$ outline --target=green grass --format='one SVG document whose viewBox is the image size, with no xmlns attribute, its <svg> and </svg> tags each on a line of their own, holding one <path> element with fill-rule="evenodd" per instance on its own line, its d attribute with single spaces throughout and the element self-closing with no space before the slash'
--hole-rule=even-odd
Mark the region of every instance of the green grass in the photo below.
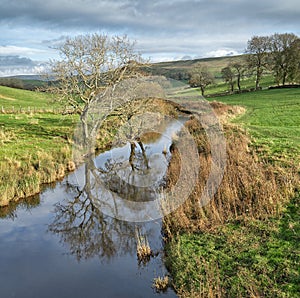
<svg viewBox="0 0 300 298">
<path fill-rule="evenodd" d="M 253 145 L 259 153 L 261 157 L 268 159 L 270 161 L 289 162 L 287 161 L 300 162 L 300 88 L 292 88 L 290 89 L 279 89 L 265 90 L 225 96 L 206 98 L 210 101 L 219 101 L 231 105 L 238 105 L 246 108 L 246 113 L 232 121 L 247 129 L 252 137 Z M 181 96 L 192 97 L 200 94 L 192 89 L 188 89 L 181 93 L 177 93 L 174 98 L 180 98 Z M 196 96 L 194 100 L 198 100 Z"/>
<path fill-rule="evenodd" d="M 298 297 L 300 290 L 300 261 L 299 254 L 300 228 L 299 224 L 300 216 L 299 202 L 300 196 L 298 187 L 298 192 L 283 214 L 266 220 L 258 220 L 252 219 L 230 222 L 214 230 L 196 234 L 181 233 L 177 235 L 166 246 L 167 258 L 167 264 L 171 272 L 176 289 L 187 297 L 215 297 L 213 293 L 218 293 L 220 297 Z M 283 167 L 297 166 L 299 172 L 300 150 L 300 89 L 275 89 L 213 98 L 209 98 L 210 101 L 215 100 L 228 104 L 246 107 L 246 113 L 234 119 L 232 121 L 247 130 L 252 138 L 252 145 L 263 161 L 276 164 Z"/>
<path fill-rule="evenodd" d="M 205 95 L 207 95 L 211 96 L 215 94 L 228 92 L 229 90 L 229 85 L 222 81 L 222 79 L 218 79 L 213 85 L 209 85 L 206 89 L 205 91 Z M 187 83 L 186 85 L 187 89 L 179 88 L 178 89 L 176 96 L 200 96 L 201 94 L 200 88 L 189 88 Z M 256 78 L 253 77 L 249 78 L 245 78 L 241 80 L 241 90 L 254 88 L 255 84 L 255 79 Z M 260 84 L 262 88 L 266 88 L 270 86 L 274 85 L 274 80 L 272 76 L 271 75 L 267 75 L 262 77 L 262 79 Z M 234 90 L 238 91 L 236 83 L 234 86 Z"/>
<path fill-rule="evenodd" d="M 79 120 L 77 116 L 64 116 L 57 114 L 36 114 L 32 115 L 22 114 L 5 114 L 0 116 L 0 131 L 9 137 L 1 139 L 0 156 L 0 160 L 2 160 L 6 157 L 15 159 L 26 160 L 28 155 L 36 155 L 37 150 L 40 150 L 44 152 L 49 153 L 58 151 L 67 144 L 67 137 L 71 138 L 72 136 L 73 128 L 77 121 Z"/>
<path fill-rule="evenodd" d="M 234 222 L 218 228 L 214 233 L 192 234 L 183 234 L 174 241 L 168 244 L 167 249 L 168 254 L 167 263 L 173 274 L 173 280 L 176 285 L 177 289 L 184 289 L 187 296 L 192 292 L 198 297 L 215 297 L 209 295 L 209 289 L 212 289 L 223 297 L 298 297 L 300 290 L 300 276 L 299 272 L 300 256 L 300 249 L 299 245 L 300 237 L 300 198 L 299 194 L 287 208 L 281 218 L 273 218 L 266 221 L 253 220 L 248 222 Z"/>
<path fill-rule="evenodd" d="M 300 88 L 293 89 L 277 89 L 227 96 L 215 98 L 215 100 L 223 102 L 232 105 L 238 105 L 246 108 L 246 113 L 240 117 L 236 118 L 234 122 L 239 124 L 248 129 L 253 139 L 253 144 L 260 153 L 261 157 L 265 157 L 271 161 L 288 161 L 299 162 L 300 150 Z"/>
<path fill-rule="evenodd" d="M 20 107 L 27 109 L 28 107 L 40 109 L 53 109 L 53 102 L 51 102 L 51 95 L 45 93 L 35 92 L 25 90 L 17 89 L 1 86 L 0 87 L 0 110 L 2 106 L 5 109 L 11 109 L 14 107 L 17 112 Z"/>
<path fill-rule="evenodd" d="M 64 173 L 68 168 L 71 161 L 71 145 L 69 141 L 72 137 L 74 128 L 79 120 L 79 116 L 63 115 L 57 113 L 58 107 L 52 103 L 48 94 L 22 90 L 14 89 L 6 87 L 0 87 L 0 108 L 6 110 L 5 114 L 0 114 L 0 205 L 3 205 L 12 199 L 16 199 L 37 193 L 40 189 L 41 184 L 55 181 L 57 179 L 62 178 Z M 34 113 L 33 107 L 39 112 Z M 31 112 L 28 111 L 28 107 L 31 107 Z M 15 107 L 14 111 L 11 107 Z M 48 113 L 44 112 L 47 109 Z"/>
</svg>

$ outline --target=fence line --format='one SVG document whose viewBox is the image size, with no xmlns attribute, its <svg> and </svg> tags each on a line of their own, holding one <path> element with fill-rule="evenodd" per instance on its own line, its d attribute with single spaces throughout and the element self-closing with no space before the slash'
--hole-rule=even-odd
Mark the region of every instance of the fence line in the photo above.
<svg viewBox="0 0 300 298">
<path fill-rule="evenodd" d="M 1 114 L 28 114 L 45 113 L 60 114 L 64 114 L 66 109 L 55 107 L 44 108 L 32 106 L 23 107 L 19 106 L 17 107 L 11 106 L 13 107 L 7 107 L 1 106 L 0 113 Z"/>
</svg>

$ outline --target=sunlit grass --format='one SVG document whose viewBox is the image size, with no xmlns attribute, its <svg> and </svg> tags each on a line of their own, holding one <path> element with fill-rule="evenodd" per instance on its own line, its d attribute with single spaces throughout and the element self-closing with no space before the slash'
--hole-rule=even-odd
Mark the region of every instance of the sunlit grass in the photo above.
<svg viewBox="0 0 300 298">
<path fill-rule="evenodd" d="M 216 98 L 216 100 L 232 105 L 239 105 L 246 108 L 246 113 L 234 120 L 234 122 L 239 124 L 248 130 L 253 139 L 253 145 L 256 146 L 262 157 L 264 156 L 269 159 L 275 161 L 299 161 L 300 153 L 300 88 L 293 89 L 282 89 L 266 90 L 242 94 L 238 94 Z"/>
<path fill-rule="evenodd" d="M 239 148 L 234 156 L 227 155 L 237 169 L 227 166 L 228 174 L 224 176 L 219 192 L 221 197 L 216 197 L 204 208 L 197 209 L 197 199 L 200 195 L 201 190 L 195 189 L 195 194 L 182 209 L 172 215 L 169 219 L 171 224 L 165 220 L 170 236 L 166 249 L 167 253 L 167 265 L 171 272 L 176 290 L 184 297 L 296 297 L 300 290 L 299 259 L 299 244 L 300 239 L 299 228 L 299 175 L 300 139 L 300 88 L 294 89 L 267 90 L 212 98 L 208 100 L 216 100 L 232 105 L 242 106 L 246 109 L 245 113 L 232 120 L 250 134 L 252 148 Z M 243 215 L 235 217 L 231 216 L 236 210 L 235 198 L 241 202 L 241 208 L 246 208 Z M 257 169 L 263 170 L 268 168 L 271 170 L 259 179 Z M 239 141 L 227 139 L 228 147 L 234 147 Z M 228 206 L 224 197 L 229 189 L 230 194 Z M 225 209 L 223 204 L 228 207 L 228 214 L 224 216 Z M 228 183 L 227 190 L 221 187 L 223 183 Z M 219 217 L 224 219 L 223 224 L 218 224 Z M 217 217 L 206 217 L 215 212 Z M 234 178 L 240 183 L 235 191 L 236 184 Z M 248 163 L 253 158 L 252 169 Z M 248 198 L 253 202 L 248 206 Z M 268 213 L 274 207 L 274 212 Z M 259 210 L 260 216 L 255 215 Z M 254 212 L 251 216 L 250 209 Z"/>
</svg>

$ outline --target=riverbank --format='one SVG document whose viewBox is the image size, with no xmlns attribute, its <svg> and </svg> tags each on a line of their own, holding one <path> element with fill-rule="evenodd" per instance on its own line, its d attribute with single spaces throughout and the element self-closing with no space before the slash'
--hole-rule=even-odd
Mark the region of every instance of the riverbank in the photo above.
<svg viewBox="0 0 300 298">
<path fill-rule="evenodd" d="M 298 270 L 300 262 L 297 246 L 299 239 L 299 143 L 300 106 L 299 97 L 299 90 L 268 90 L 249 94 L 244 94 L 218 98 L 226 103 L 243 106 L 247 112 L 223 124 L 227 142 L 227 167 L 222 183 L 213 200 L 206 206 L 200 209 L 199 198 L 207 178 L 210 161 L 210 150 L 203 130 L 197 121 L 191 120 L 185 124 L 198 144 L 201 170 L 195 190 L 183 206 L 164 220 L 167 241 L 166 246 L 166 263 L 173 278 L 173 286 L 181 297 L 295 297 L 299 290 L 300 279 Z M 169 184 L 175 183 L 180 161 L 175 151 L 172 156 L 169 175 Z M 221 117 L 226 108 L 218 103 L 215 110 Z"/>
<path fill-rule="evenodd" d="M 53 109 L 49 109 L 51 103 L 47 94 L 38 94 L 35 92 L 15 90 L 5 87 L 1 87 L 0 92 L 3 95 L 1 105 L 8 102 L 7 98 L 10 98 L 9 102 L 10 112 L 5 114 L 0 114 L 0 140 L 1 144 L 0 151 L 0 206 L 6 206 L 11 202 L 15 202 L 19 200 L 36 194 L 40 192 L 44 184 L 48 184 L 62 179 L 69 172 L 73 171 L 79 163 L 73 160 L 72 154 L 73 138 L 74 130 L 79 121 L 79 115 L 64 115 L 53 112 Z M 115 115 L 107 118 L 99 135 L 96 146 L 98 152 L 108 148 L 117 129 L 126 119 L 121 117 L 121 112 L 116 111 Z M 145 110 L 151 112 L 159 112 L 166 115 L 176 117 L 178 113 L 178 106 L 158 99 L 146 99 L 142 108 L 140 101 L 138 105 L 140 114 Z M 34 109 L 13 109 L 10 105 L 13 100 L 15 106 L 19 105 L 23 107 L 27 106 L 25 102 L 36 103 L 40 112 L 34 112 Z M 22 92 L 26 92 L 25 101 L 22 96 Z M 4 107 L 8 111 L 8 105 Z M 49 112 L 42 112 L 47 109 Z M 33 100 L 30 99 L 32 95 Z"/>
</svg>

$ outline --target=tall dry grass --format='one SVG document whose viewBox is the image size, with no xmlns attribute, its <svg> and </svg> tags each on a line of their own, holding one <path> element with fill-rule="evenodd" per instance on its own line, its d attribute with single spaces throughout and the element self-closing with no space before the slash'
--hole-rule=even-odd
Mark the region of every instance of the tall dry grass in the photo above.
<svg viewBox="0 0 300 298">
<path fill-rule="evenodd" d="M 57 154 L 50 154 L 44 151 L 38 151 L 27 156 L 25 160 L 21 160 L 11 157 L 5 157 L 0 163 L 0 206 L 7 206 L 12 201 L 16 201 L 31 196 L 40 192 L 41 190 L 42 184 L 49 183 L 62 179 L 68 171 L 75 170 L 72 168 L 71 149 L 69 146 L 63 146 Z"/>
<path fill-rule="evenodd" d="M 193 191 L 186 202 L 173 213 L 165 218 L 165 227 L 169 237 L 178 232 L 187 231 L 196 232 L 194 231 L 212 230 L 214 227 L 232 220 L 244 219 L 260 219 L 279 214 L 289 199 L 293 194 L 295 186 L 299 181 L 296 169 L 285 169 L 265 162 L 259 159 L 255 152 L 251 149 L 251 145 L 249 137 L 243 130 L 233 125 L 225 124 L 224 127 L 227 143 L 227 157 L 225 173 L 222 181 L 215 195 L 207 205 L 202 208 L 200 204 L 200 198 L 205 186 L 208 177 L 212 162 L 210 152 L 210 146 L 204 130 L 195 117 L 186 122 L 185 126 L 193 136 L 198 148 L 200 166 L 200 170 L 197 182 Z M 173 152 L 168 172 L 168 177 L 167 181 L 168 187 L 172 187 L 176 182 L 179 176 L 181 164 L 179 153 L 175 145 Z M 222 104 L 218 104 L 219 113 L 226 113 L 227 107 L 222 108 Z"/>
<path fill-rule="evenodd" d="M 296 188 L 299 187 L 299 168 L 286 168 L 270 164 L 259 158 L 252 148 L 250 139 L 245 131 L 227 122 L 236 113 L 242 112 L 242 110 L 233 110 L 224 104 L 213 103 L 214 109 L 221 117 L 227 142 L 226 146 L 227 154 L 226 167 L 223 179 L 215 195 L 206 206 L 201 207 L 200 199 L 208 178 L 212 162 L 209 143 L 204 130 L 195 117 L 186 122 L 185 126 L 193 136 L 199 152 L 200 172 L 194 189 L 187 200 L 175 211 L 164 218 L 164 232 L 167 245 L 172 251 L 167 251 L 170 255 L 166 260 L 174 270 L 178 263 L 185 263 L 184 272 L 175 272 L 176 278 L 180 280 L 181 288 L 174 288 L 180 297 L 197 297 L 201 298 L 212 297 L 229 297 L 222 283 L 226 277 L 222 276 L 217 260 L 212 259 L 208 261 L 200 255 L 193 253 L 187 257 L 186 255 L 182 257 L 181 253 L 186 247 L 181 247 L 179 235 L 183 233 L 194 234 L 217 234 L 221 225 L 231 222 L 251 223 L 252 220 L 265 219 L 281 214 L 289 200 L 295 193 Z M 181 167 L 181 159 L 176 144 L 172 146 L 173 150 L 167 176 L 167 187 L 171 188 L 178 181 Z M 237 276 L 245 282 L 241 285 L 241 293 L 247 292 L 247 297 L 264 297 L 258 289 L 253 276 Z M 234 240 L 227 245 L 234 245 Z M 199 273 L 194 273 L 197 266 Z M 194 261 L 198 264 L 195 268 Z M 236 274 L 242 274 L 243 270 Z M 200 288 L 194 284 L 200 284 Z M 245 297 L 242 293 L 239 297 Z"/>
</svg>

